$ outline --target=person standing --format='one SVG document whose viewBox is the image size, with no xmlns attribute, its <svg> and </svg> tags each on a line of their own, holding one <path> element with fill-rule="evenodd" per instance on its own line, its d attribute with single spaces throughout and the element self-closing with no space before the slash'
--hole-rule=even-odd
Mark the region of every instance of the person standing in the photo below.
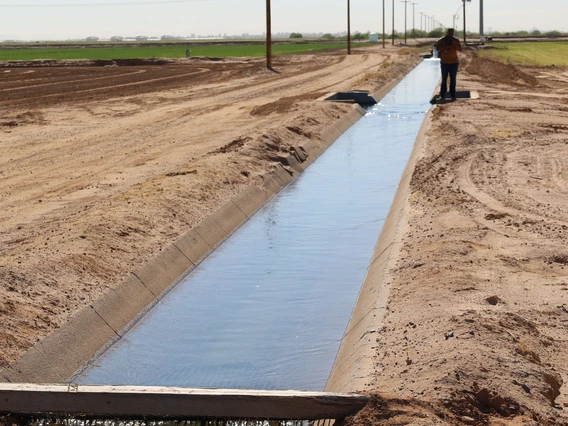
<svg viewBox="0 0 568 426">
<path fill-rule="evenodd" d="M 441 65 L 441 70 L 442 78 L 440 92 L 441 101 L 445 100 L 447 89 L 447 84 L 448 76 L 450 79 L 450 85 L 449 89 L 452 102 L 456 100 L 456 83 L 459 61 L 457 52 L 462 50 L 460 42 L 457 38 L 454 37 L 454 28 L 449 28 L 445 36 L 440 39 L 436 44 L 436 49 L 439 54 Z"/>
</svg>

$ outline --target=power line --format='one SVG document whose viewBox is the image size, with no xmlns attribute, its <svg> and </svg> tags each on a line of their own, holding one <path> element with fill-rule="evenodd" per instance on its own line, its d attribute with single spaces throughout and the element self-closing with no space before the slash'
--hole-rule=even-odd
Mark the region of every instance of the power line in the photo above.
<svg viewBox="0 0 568 426">
<path fill-rule="evenodd" d="M 137 0 L 132 2 L 120 2 L 98 3 L 64 3 L 42 4 L 0 4 L 0 8 L 40 8 L 63 7 L 87 7 L 110 6 L 123 6 L 146 5 L 154 5 L 169 4 L 214 1 L 216 0 L 164 0 L 160 1 L 156 0 L 142 1 Z"/>
</svg>

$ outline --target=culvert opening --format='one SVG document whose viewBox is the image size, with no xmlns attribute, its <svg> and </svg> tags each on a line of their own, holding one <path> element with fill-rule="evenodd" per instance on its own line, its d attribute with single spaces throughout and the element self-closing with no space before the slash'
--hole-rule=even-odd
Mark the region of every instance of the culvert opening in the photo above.
<svg viewBox="0 0 568 426">
<path fill-rule="evenodd" d="M 325 100 L 335 102 L 352 103 L 356 103 L 364 107 L 368 107 L 376 104 L 377 102 L 373 97 L 369 95 L 368 91 L 349 91 L 347 92 L 338 92 L 333 95 L 326 98 Z"/>
</svg>

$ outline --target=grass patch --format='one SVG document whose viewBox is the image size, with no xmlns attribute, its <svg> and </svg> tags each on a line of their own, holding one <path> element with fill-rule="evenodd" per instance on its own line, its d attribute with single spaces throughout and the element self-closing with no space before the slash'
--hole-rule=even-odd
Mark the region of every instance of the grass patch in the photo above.
<svg viewBox="0 0 568 426">
<path fill-rule="evenodd" d="M 552 65 L 559 66 L 568 66 L 568 42 L 512 42 L 508 43 L 492 43 L 489 45 L 498 49 L 494 49 L 480 50 L 477 55 L 482 58 L 486 58 L 509 64 L 518 65 L 548 66 Z"/>
<path fill-rule="evenodd" d="M 185 58 L 187 46 L 140 46 L 136 45 L 131 47 L 121 45 L 116 47 L 110 46 L 95 47 L 91 46 L 80 47 L 14 48 L 0 48 L 0 60 L 24 60 L 47 59 L 63 60 L 78 59 L 104 60 L 119 59 L 148 58 Z M 265 46 L 260 44 L 204 45 L 193 45 L 189 47 L 191 56 L 224 57 L 255 57 L 264 56 L 266 52 Z M 346 42 L 337 42 L 335 43 L 309 43 L 287 44 L 274 44 L 272 50 L 274 55 L 311 52 L 346 48 Z M 359 46 L 369 45 L 366 43 Z"/>
</svg>

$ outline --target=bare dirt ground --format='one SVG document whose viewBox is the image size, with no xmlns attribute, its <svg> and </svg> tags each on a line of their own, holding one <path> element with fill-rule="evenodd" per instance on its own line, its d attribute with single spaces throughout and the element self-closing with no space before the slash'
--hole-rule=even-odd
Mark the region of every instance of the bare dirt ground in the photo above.
<svg viewBox="0 0 568 426">
<path fill-rule="evenodd" d="M 260 60 L 195 61 L 159 67 L 23 68 L 0 69 L 0 289 L 0 367 L 10 362 L 40 338 L 61 324 L 76 308 L 91 301 L 250 182 L 302 138 L 317 139 L 320 131 L 350 107 L 316 101 L 325 93 L 349 89 L 376 89 L 408 68 L 417 58 L 377 48 L 347 57 L 335 54 L 301 55 L 276 60 L 277 74 L 266 70 Z M 562 68 L 516 68 L 473 58 L 471 52 L 463 56 L 458 90 L 478 90 L 481 99 L 437 106 L 430 126 L 422 158 L 413 176 L 404 233 L 396 268 L 390 272 L 388 313 L 378 334 L 373 402 L 349 424 L 356 425 L 446 424 L 513 425 L 568 424 L 568 333 L 568 248 L 568 175 L 568 71 Z"/>
<path fill-rule="evenodd" d="M 556 68 L 517 68 L 471 57 L 471 53 L 462 59 L 459 88 L 479 91 L 480 99 L 444 104 L 436 108 L 427 136 L 423 156 L 412 178 L 406 226 L 396 268 L 390 272 L 390 299 L 384 327 L 377 332 L 376 375 L 374 386 L 384 392 L 354 424 L 386 424 L 564 425 L 568 424 L 568 204 L 568 71 Z"/>
</svg>

